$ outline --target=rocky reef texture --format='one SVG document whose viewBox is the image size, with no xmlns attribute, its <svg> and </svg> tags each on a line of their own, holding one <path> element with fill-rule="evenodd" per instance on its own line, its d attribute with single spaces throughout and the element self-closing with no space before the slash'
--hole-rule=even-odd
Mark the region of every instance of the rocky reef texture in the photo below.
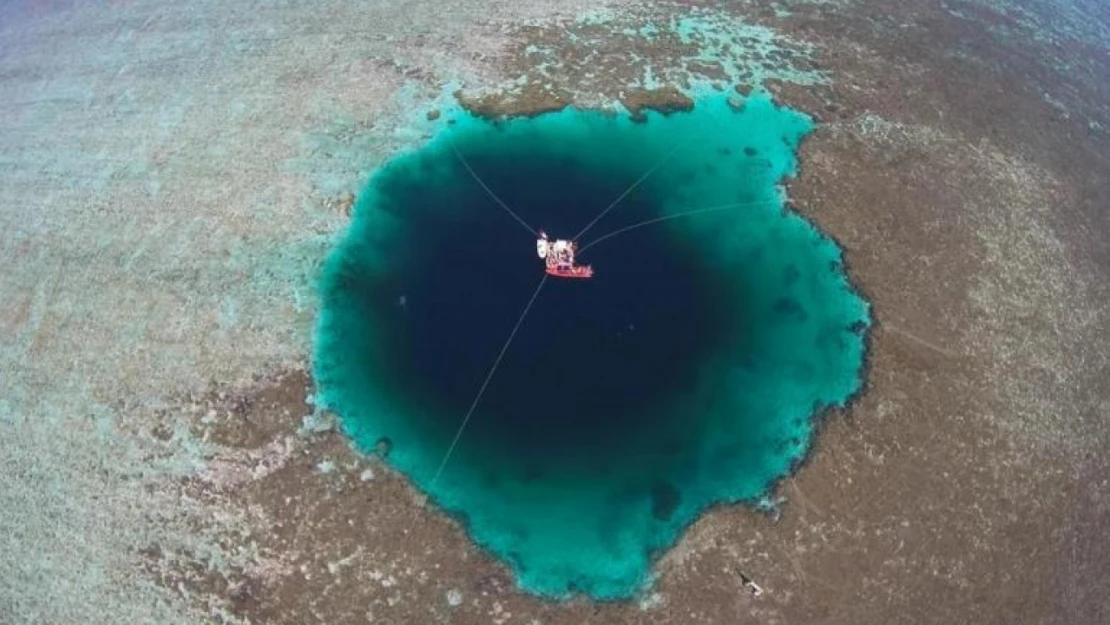
<svg viewBox="0 0 1110 625">
<path fill-rule="evenodd" d="M 0 449 L 0 621 L 18 623 L 714 623 L 922 623 L 977 622 L 1097 623 L 1109 621 L 1110 547 L 1103 537 L 1110 518 L 1110 362 L 1110 179 L 1108 10 L 1094 2 L 819 2 L 651 4 L 436 2 L 369 5 L 331 1 L 261 5 L 206 1 L 172 4 L 139 0 L 126 3 L 5 3 L 0 10 L 0 107 Z M 658 564 L 655 588 L 634 604 L 545 604 L 515 590 L 508 575 L 376 459 L 357 456 L 314 408 L 307 366 L 317 269 L 369 170 L 422 135 L 420 120 L 450 80 L 491 115 L 534 112 L 553 103 L 607 107 L 643 89 L 733 88 L 755 80 L 824 123 L 803 146 L 801 174 L 789 191 L 796 206 L 846 247 L 849 269 L 876 309 L 869 388 L 851 412 L 829 421 L 808 464 L 782 486 L 780 515 L 729 507 L 709 513 Z M 742 583 L 741 572 L 765 591 L 756 597 Z"/>
</svg>

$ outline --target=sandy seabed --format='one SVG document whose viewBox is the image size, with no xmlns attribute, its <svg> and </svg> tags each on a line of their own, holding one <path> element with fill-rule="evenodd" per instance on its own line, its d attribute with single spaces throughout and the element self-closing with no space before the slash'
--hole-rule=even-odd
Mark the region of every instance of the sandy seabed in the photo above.
<svg viewBox="0 0 1110 625">
<path fill-rule="evenodd" d="M 1109 17 L 1098 3 L 943 2 L 924 6 L 846 0 L 833 3 L 669 3 L 646 7 L 578 2 L 275 3 L 21 2 L 0 7 L 0 465 L 0 623 L 158 623 L 927 623 L 962 622 L 1099 623 L 1109 621 L 1110 547 L 1102 537 L 1110 523 L 1110 366 L 1110 216 Z M 513 113 L 577 103 L 670 106 L 691 77 L 716 82 L 723 90 L 759 78 L 784 102 L 815 115 L 823 124 L 802 146 L 800 176 L 789 190 L 796 207 L 842 243 L 853 277 L 876 307 L 868 389 L 850 411 L 830 417 L 809 463 L 781 487 L 778 516 L 733 507 L 708 514 L 657 565 L 656 586 L 631 605 L 546 604 L 515 590 L 512 578 L 377 460 L 355 454 L 313 405 L 307 370 L 318 265 L 346 223 L 351 200 L 374 166 L 423 135 L 422 119 L 450 80 L 467 87 L 475 111 Z M 755 597 L 741 584 L 741 571 L 765 590 Z"/>
</svg>

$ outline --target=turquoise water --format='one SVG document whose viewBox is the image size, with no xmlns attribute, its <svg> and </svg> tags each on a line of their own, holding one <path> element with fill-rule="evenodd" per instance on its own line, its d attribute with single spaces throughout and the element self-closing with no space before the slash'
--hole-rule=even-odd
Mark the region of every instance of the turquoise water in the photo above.
<svg viewBox="0 0 1110 625">
<path fill-rule="evenodd" d="M 848 284 L 837 245 L 784 205 L 778 184 L 796 172 L 796 147 L 813 126 L 808 118 L 755 94 L 737 111 L 722 97 L 702 98 L 693 111 L 634 123 L 625 116 L 570 110 L 529 119 L 491 122 L 460 113 L 444 117 L 439 134 L 417 150 L 400 155 L 378 171 L 356 202 L 350 231 L 328 258 L 322 283 L 314 365 L 321 403 L 340 414 L 345 431 L 365 450 L 388 440 L 388 461 L 462 524 L 472 538 L 512 568 L 522 589 L 561 598 L 577 591 L 598 599 L 623 599 L 643 590 L 655 558 L 710 504 L 757 501 L 803 459 L 814 437 L 815 418 L 825 406 L 843 406 L 861 387 L 870 306 Z M 593 264 L 597 277 L 588 281 L 548 280 L 542 287 L 437 482 L 432 479 L 476 394 L 543 274 L 533 235 L 498 206 L 468 172 L 459 156 L 529 227 L 570 238 L 647 172 L 653 172 L 581 238 L 580 262 Z M 693 214 L 598 238 L 638 222 L 726 204 L 731 208 Z"/>
</svg>

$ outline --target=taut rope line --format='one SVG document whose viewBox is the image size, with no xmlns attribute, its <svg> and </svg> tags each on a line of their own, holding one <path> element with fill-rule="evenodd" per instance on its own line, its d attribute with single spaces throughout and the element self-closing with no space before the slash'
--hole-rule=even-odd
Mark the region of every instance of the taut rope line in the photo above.
<svg viewBox="0 0 1110 625">
<path fill-rule="evenodd" d="M 606 208 L 602 211 L 577 234 L 571 240 L 576 241 L 587 231 L 620 202 L 633 190 L 638 186 L 674 155 L 680 148 L 690 142 L 695 135 L 690 135 L 687 139 L 678 143 L 661 159 L 650 169 L 631 185 L 615 200 Z"/>
<path fill-rule="evenodd" d="M 697 214 L 705 213 L 729 209 L 745 207 L 751 207 L 765 205 L 772 205 L 779 202 L 773 201 L 734 203 L 703 208 L 686 211 L 680 213 L 658 217 L 633 224 L 605 234 L 592 241 L 581 249 L 578 253 L 583 253 L 588 249 L 605 240 L 641 227 L 661 222 Z"/>
<path fill-rule="evenodd" d="M 536 230 L 532 227 L 511 209 L 485 184 L 458 150 L 453 141 L 449 139 L 453 151 L 460 161 L 471 175 L 486 192 L 510 215 L 519 223 L 531 233 L 535 236 L 538 236 Z"/>
<path fill-rule="evenodd" d="M 434 486 L 456 446 L 461 436 L 494 374 L 501 362 L 507 350 L 545 283 L 548 277 L 546 273 L 537 286 L 524 310 L 518 319 L 496 360 L 491 368 L 465 416 L 439 466 L 430 485 L 429 490 Z"/>
</svg>

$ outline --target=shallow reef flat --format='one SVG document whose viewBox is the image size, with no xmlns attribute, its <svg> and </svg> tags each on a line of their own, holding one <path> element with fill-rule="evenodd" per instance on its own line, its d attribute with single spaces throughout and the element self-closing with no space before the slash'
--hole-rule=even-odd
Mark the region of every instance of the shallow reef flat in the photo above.
<svg viewBox="0 0 1110 625">
<path fill-rule="evenodd" d="M 1108 17 L 1103 6 L 1080 1 L 897 3 L 866 0 L 717 3 L 545 2 L 158 2 L 7 2 L 0 13 L 0 370 L 0 623 L 684 623 L 789 623 L 1108 622 L 1110 503 L 1110 381 L 1110 149 Z M 870 310 L 864 383 L 852 404 L 827 409 L 801 463 L 755 503 L 712 506 L 649 560 L 643 589 L 618 602 L 538 597 L 511 560 L 477 544 L 469 523 L 387 457 L 403 445 L 354 445 L 318 383 L 314 357 L 326 264 L 358 218 L 370 177 L 399 153 L 426 148 L 465 114 L 494 127 L 586 111 L 645 130 L 696 117 L 714 97 L 731 116 L 761 99 L 806 114 L 813 122 L 796 144 L 796 170 L 773 195 L 843 251 L 842 268 Z M 680 490 L 648 484 L 646 517 L 685 514 Z M 620 268 L 622 253 L 644 231 L 597 245 L 597 278 Z M 712 235 L 674 223 L 653 236 L 672 246 Z M 509 327 L 530 291 L 525 284 L 499 325 Z M 459 398 L 477 390 L 480 377 L 458 382 Z M 509 398 L 493 384 L 488 415 Z M 651 154 L 625 150 L 630 171 Z M 526 238 L 520 265 L 537 262 Z M 800 300 L 778 312 L 815 311 Z"/>
</svg>

